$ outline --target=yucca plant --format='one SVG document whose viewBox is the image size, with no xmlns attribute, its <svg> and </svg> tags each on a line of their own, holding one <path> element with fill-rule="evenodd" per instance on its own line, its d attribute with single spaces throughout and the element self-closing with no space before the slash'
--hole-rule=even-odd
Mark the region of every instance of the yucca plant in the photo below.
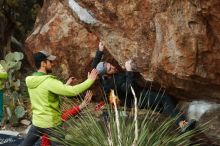
<svg viewBox="0 0 220 146">
<path fill-rule="evenodd" d="M 116 102 L 111 105 L 106 105 L 106 108 L 99 114 L 95 113 L 98 112 L 90 109 L 92 108 L 88 108 L 82 113 L 79 116 L 75 117 L 64 123 L 65 127 L 69 127 L 67 129 L 63 128 L 58 129 L 54 132 L 61 134 L 64 137 L 56 138 L 51 139 L 56 141 L 66 146 L 185 146 L 192 145 L 190 139 L 199 131 L 194 130 L 181 134 L 179 129 L 175 126 L 175 120 L 179 117 L 173 118 L 167 118 L 163 117 L 161 120 L 161 115 L 154 110 L 150 110 L 148 109 L 143 112 L 144 114 L 141 115 L 137 107 L 137 100 L 133 91 L 135 100 L 134 101 L 134 107 L 129 111 L 125 107 L 118 109 Z M 193 145 L 199 145 L 198 143 Z"/>
</svg>

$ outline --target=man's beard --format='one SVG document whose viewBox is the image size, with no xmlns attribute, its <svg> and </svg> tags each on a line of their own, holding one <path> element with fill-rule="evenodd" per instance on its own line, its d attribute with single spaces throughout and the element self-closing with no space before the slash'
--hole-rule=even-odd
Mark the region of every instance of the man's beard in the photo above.
<svg viewBox="0 0 220 146">
<path fill-rule="evenodd" d="M 48 74 L 52 73 L 52 69 L 46 69 L 47 74 Z"/>
</svg>

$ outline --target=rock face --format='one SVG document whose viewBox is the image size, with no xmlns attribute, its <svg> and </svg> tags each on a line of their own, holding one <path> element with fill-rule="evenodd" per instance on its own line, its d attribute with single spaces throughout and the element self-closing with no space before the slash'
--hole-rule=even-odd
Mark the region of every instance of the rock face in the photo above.
<svg viewBox="0 0 220 146">
<path fill-rule="evenodd" d="M 220 101 L 220 4 L 220 0 L 183 0 L 179 1 L 175 0 L 110 0 L 82 0 L 78 1 L 70 0 L 66 1 L 52 0 L 46 0 L 36 22 L 33 33 L 26 39 L 27 53 L 28 54 L 44 48 L 53 52 L 58 56 L 62 74 L 66 76 L 73 75 L 80 79 L 84 78 L 86 74 L 85 70 L 90 64 L 100 38 L 104 43 L 106 48 L 113 58 L 122 66 L 126 60 L 132 58 L 137 65 L 137 69 L 146 80 L 155 81 L 168 89 L 174 95 L 179 98 L 193 99 L 194 98 Z M 80 6 L 85 9 L 79 9 Z"/>
<path fill-rule="evenodd" d="M 214 145 L 219 146 L 220 144 L 220 129 L 218 128 L 220 125 L 220 108 L 218 108 L 213 110 L 212 110 L 205 113 L 201 118 L 200 123 L 201 125 L 205 123 L 209 123 L 207 124 L 209 125 L 207 129 L 204 133 L 208 139 L 209 139 L 213 142 L 209 143 L 210 146 L 210 144 L 216 146 Z M 210 120 L 211 119 L 213 120 Z"/>
<path fill-rule="evenodd" d="M 58 62 L 57 60 L 59 70 L 55 70 L 59 77 L 63 78 L 67 78 L 72 75 L 78 79 L 86 78 L 88 69 L 88 67 L 91 62 L 91 58 L 97 46 L 98 40 L 97 36 L 87 31 L 82 25 L 77 22 L 68 6 L 63 3 L 59 2 L 58 0 L 54 1 L 45 1 L 41 11 L 36 21 L 34 29 L 32 33 L 26 40 L 26 51 L 30 61 L 33 65 L 32 57 L 32 53 L 36 52 L 43 49 L 48 51 L 54 54 L 58 57 Z"/>
</svg>

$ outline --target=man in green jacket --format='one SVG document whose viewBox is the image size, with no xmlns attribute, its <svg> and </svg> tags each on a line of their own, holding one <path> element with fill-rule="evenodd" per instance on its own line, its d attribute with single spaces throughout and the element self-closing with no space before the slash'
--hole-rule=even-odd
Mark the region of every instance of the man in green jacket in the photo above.
<svg viewBox="0 0 220 146">
<path fill-rule="evenodd" d="M 7 75 L 8 76 L 6 71 L 4 69 L 2 65 L 0 63 L 0 124 L 2 122 L 3 116 L 3 94 L 4 84 L 4 80 L 7 79 Z"/>
<path fill-rule="evenodd" d="M 41 51 L 34 54 L 34 59 L 37 70 L 33 75 L 26 78 L 26 82 L 31 101 L 33 117 L 32 115 L 32 125 L 26 137 L 20 146 L 31 146 L 35 144 L 35 143 L 44 132 L 50 136 L 57 137 L 59 136 L 50 131 L 62 125 L 61 114 L 59 105 L 59 101 L 58 97 L 59 95 L 64 96 L 75 96 L 87 90 L 95 81 L 97 77 L 97 72 L 94 68 L 88 75 L 88 79 L 80 84 L 73 86 L 67 85 L 56 79 L 56 77 L 48 74 L 51 73 L 53 66 L 53 62 L 57 57 L 52 55 L 45 51 Z"/>
</svg>

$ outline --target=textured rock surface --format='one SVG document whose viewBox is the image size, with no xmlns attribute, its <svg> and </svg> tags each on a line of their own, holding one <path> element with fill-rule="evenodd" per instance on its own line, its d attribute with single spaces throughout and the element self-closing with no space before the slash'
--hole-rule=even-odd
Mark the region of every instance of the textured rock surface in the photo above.
<svg viewBox="0 0 220 146">
<path fill-rule="evenodd" d="M 220 122 L 220 108 L 217 109 L 213 110 L 212 110 L 205 113 L 201 118 L 200 123 L 201 125 L 205 123 L 209 123 L 207 124 L 209 125 L 207 129 L 204 133 L 207 137 L 209 139 L 213 142 L 208 144 L 210 145 L 210 144 L 219 146 L 220 144 L 220 130 L 219 128 L 220 124 L 219 120 Z M 213 120 L 210 120 L 211 119 Z"/>
<path fill-rule="evenodd" d="M 114 59 L 122 66 L 127 59 L 133 58 L 137 65 L 137 69 L 146 80 L 156 81 L 169 90 L 173 94 L 179 98 L 184 98 L 191 99 L 196 98 L 220 101 L 220 4 L 220 0 L 183 0 L 179 1 L 175 0 L 110 0 L 78 0 L 79 5 L 86 9 L 82 10 L 84 11 L 88 10 L 92 15 L 87 17 L 88 14 L 83 18 L 78 14 L 83 11 L 77 11 L 73 5 L 73 0 L 61 2 L 58 0 L 46 0 L 36 23 L 34 31 L 27 39 L 27 52 L 30 53 L 43 48 L 50 50 L 61 58 L 59 61 L 63 74 L 67 76 L 71 74 L 79 78 L 85 76 L 85 69 L 91 62 L 91 58 L 94 53 L 99 38 L 103 41 L 107 49 Z"/>
<path fill-rule="evenodd" d="M 75 18 L 73 17 L 72 12 L 69 7 L 57 0 L 53 1 L 45 1 L 42 9 L 36 21 L 34 30 L 31 35 L 27 38 L 26 43 L 26 47 L 30 62 L 33 64 L 32 57 L 32 53 L 44 49 L 58 56 L 58 69 L 60 66 L 60 70 L 55 70 L 60 76 L 62 78 L 68 78 L 71 74 L 78 79 L 86 78 L 87 74 L 87 71 L 89 71 L 88 67 L 91 62 L 91 58 L 97 46 L 98 42 L 97 36 L 87 31 L 83 26 L 76 22 Z"/>
</svg>

